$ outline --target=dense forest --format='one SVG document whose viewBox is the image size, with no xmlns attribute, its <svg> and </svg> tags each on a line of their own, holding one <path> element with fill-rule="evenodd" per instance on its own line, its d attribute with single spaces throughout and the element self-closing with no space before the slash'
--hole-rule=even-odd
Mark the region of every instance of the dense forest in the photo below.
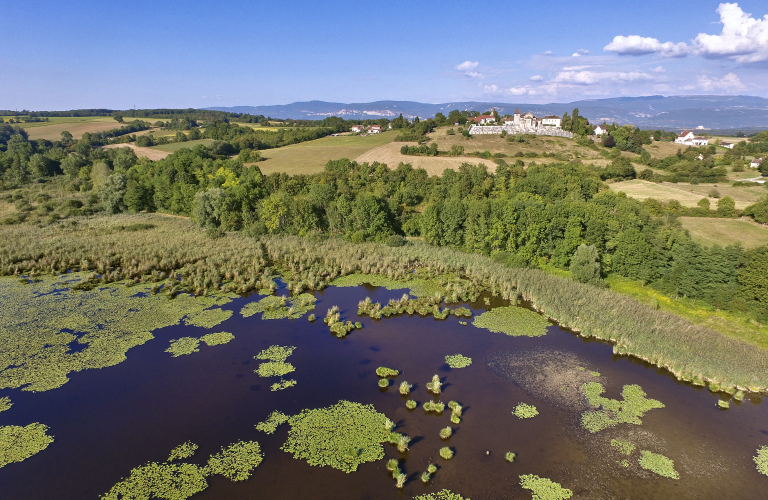
<svg viewBox="0 0 768 500">
<path fill-rule="evenodd" d="M 129 148 L 102 149 L 97 146 L 115 133 L 87 134 L 78 141 L 64 135 L 61 141 L 30 140 L 19 126 L 0 125 L 0 165 L 5 199 L 13 201 L 18 212 L 0 222 L 10 224 L 32 221 L 51 223 L 63 217 L 99 212 L 161 212 L 191 217 L 215 238 L 224 231 L 243 231 L 251 235 L 292 234 L 318 239 L 336 235 L 355 243 L 369 241 L 403 244 L 403 236 L 420 237 L 429 244 L 485 254 L 514 267 L 550 267 L 572 271 L 575 278 L 601 287 L 603 277 L 613 273 L 641 281 L 666 294 L 700 300 L 720 308 L 749 313 L 755 318 L 768 321 L 768 248 L 745 250 L 738 246 L 704 248 L 692 240 L 675 219 L 681 215 L 732 217 L 738 215 L 730 197 L 721 198 L 713 208 L 707 202 L 692 210 L 650 199 L 643 203 L 607 189 L 604 179 L 635 177 L 635 168 L 624 157 L 615 157 L 606 170 L 574 162 L 529 163 L 493 158 L 496 164 L 493 172 L 484 165 L 463 164 L 458 171 L 447 170 L 440 176 L 429 176 L 426 171 L 402 164 L 393 169 L 379 163 L 361 164 L 345 159 L 328 162 L 323 172 L 313 175 L 262 174 L 257 164 L 248 164 L 254 151 L 316 137 L 332 129 L 293 129 L 271 132 L 219 121 L 204 130 L 203 136 L 218 140 L 211 148 L 201 145 L 179 151 L 160 161 L 139 160 Z M 57 206 L 50 200 L 28 199 L 21 188 L 29 182 L 43 183 L 52 178 L 71 192 L 88 194 L 83 200 Z M 667 159 L 645 162 L 680 175 L 693 155 L 710 154 L 705 148 L 691 148 Z M 401 134 L 420 134 L 437 124 L 432 119 L 405 124 Z M 700 179 L 719 178 L 719 168 L 707 159 L 693 162 L 713 174 L 696 171 Z M 759 219 L 768 216 L 768 201 L 764 200 L 745 211 Z M 762 136 L 742 147 L 763 148 Z M 123 127 L 141 127 L 145 122 L 133 122 Z"/>
</svg>

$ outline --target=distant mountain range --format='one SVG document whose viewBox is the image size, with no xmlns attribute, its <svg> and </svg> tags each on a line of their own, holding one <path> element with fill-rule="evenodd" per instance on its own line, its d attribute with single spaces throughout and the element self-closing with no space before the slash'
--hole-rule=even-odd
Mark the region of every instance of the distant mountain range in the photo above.
<svg viewBox="0 0 768 500">
<path fill-rule="evenodd" d="M 630 123 L 643 128 L 679 129 L 703 126 L 709 129 L 768 129 L 768 99 L 750 96 L 646 96 L 583 100 L 567 103 L 536 104 L 489 102 L 457 102 L 434 104 L 405 101 L 380 101 L 368 103 L 338 103 L 319 101 L 298 102 L 286 105 L 215 107 L 208 109 L 267 116 L 283 119 L 322 119 L 329 116 L 340 116 L 346 119 L 393 118 L 400 114 L 411 119 L 417 116 L 421 118 L 433 117 L 438 111 L 446 114 L 453 109 L 484 111 L 494 108 L 501 114 L 512 114 L 518 106 L 522 112 L 530 111 L 537 115 L 561 115 L 566 111 L 570 114 L 574 108 L 579 108 L 579 114 L 598 124 L 603 122 L 623 124 Z"/>
</svg>

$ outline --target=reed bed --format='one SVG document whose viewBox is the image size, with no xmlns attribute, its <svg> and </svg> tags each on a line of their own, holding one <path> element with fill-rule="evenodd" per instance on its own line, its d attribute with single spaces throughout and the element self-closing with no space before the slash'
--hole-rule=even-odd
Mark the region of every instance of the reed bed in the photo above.
<svg viewBox="0 0 768 500">
<path fill-rule="evenodd" d="M 153 215 L 128 215 L 108 218 L 78 219 L 43 227 L 25 225 L 0 227 L 0 274 L 32 277 L 69 270 L 85 270 L 94 273 L 91 281 L 102 283 L 120 280 L 158 284 L 170 295 L 184 291 L 204 295 L 220 290 L 242 292 L 261 289 L 273 284 L 267 268 L 277 262 L 297 285 L 323 287 L 338 277 L 360 273 L 404 280 L 453 274 L 512 302 L 524 299 L 545 315 L 586 336 L 613 342 L 615 354 L 631 355 L 667 369 L 678 378 L 732 393 L 768 391 L 768 351 L 689 322 L 673 314 L 653 309 L 632 298 L 532 269 L 510 268 L 481 255 L 462 253 L 451 249 L 418 244 L 395 247 L 373 244 L 354 244 L 336 239 L 318 241 L 286 236 L 250 238 L 242 234 L 230 234 L 215 240 L 208 239 L 204 232 L 188 221 Z M 127 234 L 119 231 L 103 231 L 111 225 L 124 225 L 136 222 L 151 223 L 152 228 Z"/>
</svg>

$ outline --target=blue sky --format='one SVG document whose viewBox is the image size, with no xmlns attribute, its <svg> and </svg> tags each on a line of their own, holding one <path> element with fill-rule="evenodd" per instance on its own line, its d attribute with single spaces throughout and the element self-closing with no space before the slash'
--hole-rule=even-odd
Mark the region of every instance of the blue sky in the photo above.
<svg viewBox="0 0 768 500">
<path fill-rule="evenodd" d="M 715 1 L 676 2 L 664 1 L 521 2 L 517 1 L 365 2 L 157 1 L 46 1 L 0 2 L 0 109 L 32 109 L 197 107 L 278 104 L 307 100 L 362 102 L 388 99 L 433 102 L 468 100 L 545 103 L 627 95 L 732 94 L 768 96 L 768 5 L 764 0 L 723 3 Z"/>
</svg>

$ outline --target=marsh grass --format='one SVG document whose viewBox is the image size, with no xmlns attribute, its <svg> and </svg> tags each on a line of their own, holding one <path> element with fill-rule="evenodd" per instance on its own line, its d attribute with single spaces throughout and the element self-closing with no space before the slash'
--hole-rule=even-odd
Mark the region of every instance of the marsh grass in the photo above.
<svg viewBox="0 0 768 500">
<path fill-rule="evenodd" d="M 439 375 L 435 374 L 432 379 L 432 381 L 427 383 L 426 387 L 428 391 L 434 393 L 432 394 L 438 395 L 442 393 L 441 389 L 442 383 L 440 379 Z"/>
<path fill-rule="evenodd" d="M 461 417 L 458 415 L 454 414 L 452 414 L 450 420 L 453 424 L 457 425 L 461 423 Z"/>
<path fill-rule="evenodd" d="M 382 367 L 377 367 L 376 372 L 377 376 L 382 377 L 396 377 L 401 373 L 397 370 L 395 370 L 390 368 Z"/>
<path fill-rule="evenodd" d="M 453 430 L 449 425 L 448 427 L 441 429 L 439 433 L 441 439 L 445 440 L 450 438 L 452 436 Z"/>
<path fill-rule="evenodd" d="M 261 319 L 266 320 L 283 319 L 287 318 L 292 319 L 299 319 L 307 313 L 315 309 L 315 304 L 317 300 L 312 294 L 307 293 L 303 293 L 289 298 L 285 296 L 268 296 L 255 302 L 250 302 L 241 308 L 240 313 L 245 319 L 259 313 L 262 313 Z"/>
<path fill-rule="evenodd" d="M 410 410 L 417 408 L 418 404 L 416 401 L 412 400 L 408 400 L 407 402 L 406 400 L 406 407 Z"/>
<path fill-rule="evenodd" d="M 513 452 L 507 452 L 505 455 L 505 460 L 510 463 L 513 463 L 517 455 Z"/>
<path fill-rule="evenodd" d="M 330 407 L 303 411 L 289 419 L 290 428 L 288 438 L 281 449 L 293 455 L 295 459 L 302 459 L 314 466 L 330 466 L 348 473 L 356 471 L 360 464 L 381 459 L 385 455 L 381 443 L 388 441 L 389 433 L 385 427 L 386 416 L 377 412 L 373 406 L 344 401 Z"/>
<path fill-rule="evenodd" d="M 0 427 L 0 468 L 1 468 L 11 463 L 20 462 L 34 455 L 47 448 L 54 440 L 53 436 L 47 434 L 49 428 L 45 425 L 38 423 L 33 423 L 23 427 L 11 425 Z"/>
<path fill-rule="evenodd" d="M 186 459 L 192 457 L 197 449 L 199 448 L 197 444 L 188 441 L 173 449 L 168 457 L 167 462 L 170 462 L 176 460 Z"/>
<path fill-rule="evenodd" d="M 378 382 L 378 386 L 381 388 L 388 388 L 389 386 L 389 380 L 387 379 L 380 379 Z"/>
<path fill-rule="evenodd" d="M 273 434 L 276 430 L 278 426 L 288 421 L 290 417 L 286 415 L 279 411 L 273 411 L 264 422 L 257 423 L 255 426 L 256 430 L 258 430 L 267 434 Z"/>
<path fill-rule="evenodd" d="M 587 401 L 591 407 L 601 409 L 584 412 L 581 418 L 582 427 L 593 433 L 624 423 L 638 425 L 642 425 L 641 417 L 647 412 L 653 409 L 664 408 L 663 404 L 657 400 L 647 398 L 641 387 L 637 385 L 626 385 L 622 388 L 622 401 L 605 398 L 601 395 L 606 391 L 602 384 L 590 382 L 583 385 L 582 390 Z"/>
<path fill-rule="evenodd" d="M 433 464 L 429 464 L 427 468 L 427 472 L 430 474 L 434 475 L 437 471 L 437 466 Z"/>
<path fill-rule="evenodd" d="M 538 410 L 535 406 L 524 403 L 519 403 L 515 408 L 512 413 L 516 416 L 521 419 L 533 418 L 539 414 Z"/>
<path fill-rule="evenodd" d="M 573 492 L 546 478 L 542 478 L 536 475 L 528 474 L 530 475 L 520 475 L 520 483 L 523 488 L 531 491 L 533 495 L 533 500 L 567 500 L 573 496 Z"/>
<path fill-rule="evenodd" d="M 432 475 L 427 471 L 424 471 L 421 476 L 421 481 L 426 484 L 427 483 L 431 480 Z"/>
<path fill-rule="evenodd" d="M 631 455 L 635 448 L 635 445 L 627 441 L 618 440 L 613 438 L 610 443 L 612 447 L 613 447 L 623 455 Z"/>
<path fill-rule="evenodd" d="M 399 465 L 399 461 L 398 460 L 393 458 L 393 459 L 388 460 L 386 467 L 388 471 L 392 472 L 396 469 L 397 469 Z"/>
<path fill-rule="evenodd" d="M 753 459 L 756 465 L 757 470 L 762 474 L 768 476 L 768 446 L 761 446 L 757 451 L 757 455 Z"/>
<path fill-rule="evenodd" d="M 460 495 L 453 492 L 447 489 L 443 489 L 443 490 L 414 497 L 413 500 L 470 500 L 469 498 L 465 498 Z"/>
<path fill-rule="evenodd" d="M 448 460 L 452 459 L 454 455 L 454 451 L 449 447 L 444 447 L 440 449 L 439 454 L 443 459 Z"/>
<path fill-rule="evenodd" d="M 472 358 L 466 357 L 460 354 L 454 355 L 448 355 L 444 358 L 449 367 L 455 369 L 469 367 L 472 363 Z"/>
<path fill-rule="evenodd" d="M 200 339 L 193 337 L 184 337 L 177 339 L 170 340 L 170 346 L 164 351 L 171 354 L 174 357 L 178 357 L 184 355 L 189 355 L 199 351 Z"/>
<path fill-rule="evenodd" d="M 400 435 L 397 442 L 397 448 L 400 453 L 404 453 L 408 451 L 409 450 L 409 446 L 408 446 L 411 440 L 411 438 L 405 435 Z"/>
<path fill-rule="evenodd" d="M 410 394 L 410 390 L 414 386 L 406 381 L 401 382 L 401 383 L 399 387 L 399 391 L 401 395 L 406 395 Z"/>
<path fill-rule="evenodd" d="M 295 380 L 281 380 L 281 381 L 274 383 L 270 386 L 270 390 L 273 392 L 286 389 L 295 386 L 298 382 Z"/>
<path fill-rule="evenodd" d="M 396 486 L 398 489 L 402 489 L 406 481 L 407 477 L 404 473 L 401 473 L 397 475 L 396 480 Z"/>
<path fill-rule="evenodd" d="M 718 400 L 717 404 L 718 408 L 723 409 L 729 409 L 730 405 L 729 401 L 725 400 Z"/>
<path fill-rule="evenodd" d="M 444 403 L 438 401 L 436 402 L 432 401 L 428 401 L 423 404 L 425 412 L 434 412 L 439 414 L 443 412 L 445 407 Z"/>
<path fill-rule="evenodd" d="M 534 337 L 546 335 L 546 328 L 550 325 L 546 318 L 536 313 L 518 306 L 510 306 L 508 307 L 499 307 L 485 312 L 474 318 L 473 325 L 479 328 L 483 328 L 496 333 L 504 333 L 511 336 L 523 336 Z"/>
<path fill-rule="evenodd" d="M 264 456 L 257 441 L 239 441 L 226 447 L 225 447 L 218 453 L 211 456 L 208 461 L 208 468 L 211 474 L 223 475 L 233 481 L 242 481 L 246 480 L 251 476 L 252 472 L 263 460 Z"/>
<path fill-rule="evenodd" d="M 641 457 L 639 460 L 639 466 L 661 476 L 676 480 L 679 479 L 679 474 L 674 468 L 674 462 L 670 459 L 662 455 L 651 452 L 647 450 L 641 450 Z"/>
</svg>

